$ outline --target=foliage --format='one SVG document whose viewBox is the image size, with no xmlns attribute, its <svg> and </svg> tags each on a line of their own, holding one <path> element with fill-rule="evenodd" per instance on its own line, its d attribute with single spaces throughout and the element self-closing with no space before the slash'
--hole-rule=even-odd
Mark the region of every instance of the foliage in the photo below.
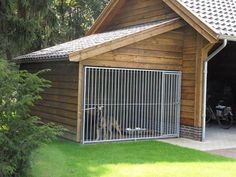
<svg viewBox="0 0 236 177">
<path fill-rule="evenodd" d="M 0 0 L 0 55 L 8 58 L 9 60 L 18 55 L 23 54 L 70 40 L 77 38 L 85 34 L 85 31 L 90 27 L 94 20 L 99 14 L 104 7 L 108 0 L 36 0 Z"/>
<path fill-rule="evenodd" d="M 49 82 L 39 77 L 39 73 L 31 74 L 26 71 L 18 71 L 15 65 L 9 64 L 1 58 L 0 61 L 0 129 L 0 176 L 23 176 L 29 166 L 29 158 L 33 150 L 43 143 L 53 139 L 60 134 L 62 128 L 51 125 L 53 124 L 44 125 L 46 124 L 38 125 L 42 123 L 38 117 L 30 115 L 30 107 L 34 105 L 35 101 L 40 99 L 39 93 L 43 91 L 45 87 L 46 88 L 50 86 Z"/>
<path fill-rule="evenodd" d="M 37 152 L 33 154 L 33 163 L 31 173 L 31 177 L 232 177 L 236 176 L 236 160 L 208 154 L 208 153 L 180 147 L 156 141 L 146 141 L 118 143 L 87 145 L 82 145 L 68 141 L 60 140 L 41 147 Z"/>
</svg>

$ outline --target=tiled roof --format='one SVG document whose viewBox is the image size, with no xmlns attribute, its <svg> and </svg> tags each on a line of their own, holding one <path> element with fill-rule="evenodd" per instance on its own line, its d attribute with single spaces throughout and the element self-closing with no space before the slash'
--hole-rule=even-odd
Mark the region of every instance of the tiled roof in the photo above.
<svg viewBox="0 0 236 177">
<path fill-rule="evenodd" d="M 68 60 L 69 58 L 69 54 L 86 49 L 115 40 L 121 38 L 150 29 L 161 25 L 177 19 L 172 19 L 170 20 L 160 21 L 156 22 L 148 23 L 125 28 L 113 31 L 106 32 L 92 35 L 84 37 L 68 42 L 61 44 L 48 48 L 25 55 L 15 58 L 16 61 L 20 63 L 29 62 L 47 61 Z"/>
<path fill-rule="evenodd" d="M 221 36 L 219 37 L 221 38 L 236 39 L 236 0 L 176 0 L 180 3 L 186 8 L 214 31 Z"/>
</svg>

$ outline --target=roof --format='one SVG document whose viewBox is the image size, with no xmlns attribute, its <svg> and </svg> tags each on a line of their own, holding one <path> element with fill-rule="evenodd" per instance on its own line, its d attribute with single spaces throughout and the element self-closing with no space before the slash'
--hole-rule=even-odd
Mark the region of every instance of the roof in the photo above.
<svg viewBox="0 0 236 177">
<path fill-rule="evenodd" d="M 178 18 L 173 19 L 160 21 L 133 26 L 113 31 L 106 32 L 83 37 L 75 40 L 44 49 L 25 55 L 20 56 L 14 59 L 19 63 L 30 62 L 37 62 L 66 60 L 77 61 L 98 55 L 117 48 L 142 40 L 165 32 L 165 26 L 167 31 L 183 26 L 184 22 Z M 158 29 L 163 29 L 160 31 L 156 30 Z M 109 48 L 103 48 L 108 47 Z"/>
<path fill-rule="evenodd" d="M 216 32 L 218 35 L 219 33 L 219 38 L 224 39 L 235 40 L 236 38 L 236 1 L 234 0 L 176 0 L 180 3 L 194 15 Z"/>
<path fill-rule="evenodd" d="M 188 23 L 207 39 L 210 43 L 216 43 L 220 39 L 227 39 L 232 41 L 236 41 L 236 0 L 162 0 L 174 11 Z M 104 10 L 89 31 L 88 34 L 93 34 L 102 31 L 104 26 L 111 21 L 111 17 L 115 16 L 117 11 L 115 10 L 124 7 L 124 1 L 128 0 L 111 0 L 108 6 Z M 106 16 L 111 12 L 113 12 L 110 16 Z"/>
</svg>

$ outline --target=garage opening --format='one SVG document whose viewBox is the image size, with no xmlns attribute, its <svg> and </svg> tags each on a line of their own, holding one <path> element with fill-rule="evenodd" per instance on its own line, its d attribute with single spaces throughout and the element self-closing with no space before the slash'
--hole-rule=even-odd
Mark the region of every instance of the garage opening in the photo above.
<svg viewBox="0 0 236 177">
<path fill-rule="evenodd" d="M 89 67 L 85 67 L 84 94 L 83 119 L 83 143 L 88 143 L 112 141 L 132 140 L 158 138 L 171 137 L 179 137 L 180 113 L 180 93 L 181 73 L 176 71 L 167 71 L 147 70 L 135 69 L 113 68 Z"/>
<path fill-rule="evenodd" d="M 229 42 L 225 49 L 224 49 L 217 55 L 208 63 L 208 78 L 207 103 L 208 107 L 212 108 L 212 109 L 216 116 L 220 116 L 225 113 L 226 110 L 222 111 L 225 107 L 231 108 L 232 115 L 232 123 L 228 122 L 226 118 L 223 122 L 222 126 L 221 123 L 213 118 L 209 119 L 210 116 L 208 114 L 206 129 L 206 140 L 215 139 L 223 139 L 228 138 L 232 140 L 232 136 L 236 136 L 235 116 L 236 114 L 236 43 L 232 42 Z"/>
</svg>

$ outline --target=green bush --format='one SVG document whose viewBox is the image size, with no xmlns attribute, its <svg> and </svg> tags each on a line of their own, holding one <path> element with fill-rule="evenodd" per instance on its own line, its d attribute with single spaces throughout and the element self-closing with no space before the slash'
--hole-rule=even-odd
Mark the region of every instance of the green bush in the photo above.
<svg viewBox="0 0 236 177">
<path fill-rule="evenodd" d="M 30 114 L 30 107 L 34 106 L 34 103 L 41 98 L 39 95 L 44 89 L 50 86 L 50 82 L 38 77 L 41 72 L 34 74 L 32 74 L 26 71 L 19 71 L 15 65 L 7 63 L 4 59 L 0 59 L 0 177 L 10 177 L 26 176 L 27 171 L 30 166 L 30 159 L 31 153 L 43 143 L 47 142 L 55 138 L 62 132 L 60 127 L 55 126 L 52 124 L 43 124 L 39 118 Z"/>
</svg>

